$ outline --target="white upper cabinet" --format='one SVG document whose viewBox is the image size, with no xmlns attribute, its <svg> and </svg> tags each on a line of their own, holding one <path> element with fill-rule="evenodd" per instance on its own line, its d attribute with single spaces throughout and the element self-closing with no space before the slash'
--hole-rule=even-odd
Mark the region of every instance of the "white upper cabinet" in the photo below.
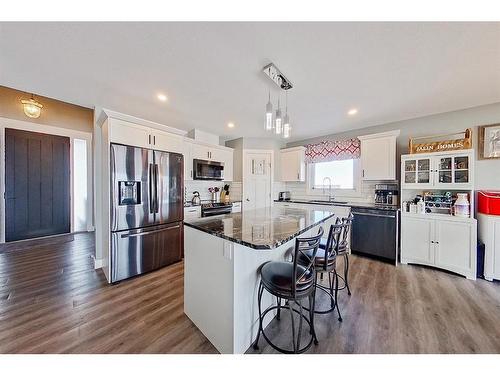
<svg viewBox="0 0 500 375">
<path fill-rule="evenodd" d="M 179 153 L 183 153 L 183 146 L 184 142 L 182 136 L 177 135 L 159 131 L 153 131 L 151 134 L 153 138 L 153 148 L 159 150 L 163 151 Z"/>
<path fill-rule="evenodd" d="M 359 136 L 361 143 L 361 158 L 362 176 L 363 180 L 396 180 L 396 141 L 400 131 L 394 131 L 363 136 Z"/>
<path fill-rule="evenodd" d="M 183 149 L 184 138 L 180 135 L 161 131 L 149 127 L 118 119 L 109 119 L 110 135 L 110 141 L 114 143 L 146 148 L 169 152 L 182 153 Z"/>
<path fill-rule="evenodd" d="M 121 144 L 147 148 L 150 147 L 151 137 L 151 133 L 149 128 L 129 122 L 117 119 L 108 119 L 109 127 L 109 137 L 111 142 Z"/>
<path fill-rule="evenodd" d="M 219 152 L 221 152 L 222 161 L 224 164 L 224 180 L 227 181 L 233 181 L 234 168 L 233 157 L 233 151 L 231 150 L 219 150 Z"/>
<path fill-rule="evenodd" d="M 300 146 L 281 150 L 281 163 L 280 167 L 281 171 L 281 181 L 292 182 L 301 182 L 305 181 L 305 147 Z"/>
<path fill-rule="evenodd" d="M 192 143 L 191 148 L 191 157 L 194 159 L 207 160 L 211 160 L 211 148 L 205 145 L 196 143 Z"/>
<path fill-rule="evenodd" d="M 466 150 L 464 151 L 451 151 L 428 154 L 415 154 L 403 155 L 401 159 L 401 175 L 402 187 L 408 189 L 457 189 L 472 190 L 473 186 L 474 166 L 473 168 L 474 150 Z"/>
<path fill-rule="evenodd" d="M 233 150 L 230 148 L 222 146 L 209 145 L 198 143 L 193 140 L 185 143 L 189 145 L 189 150 L 184 150 L 185 160 L 185 179 L 193 179 L 193 159 L 196 159 L 214 161 L 224 163 L 224 181 L 233 181 Z"/>
</svg>

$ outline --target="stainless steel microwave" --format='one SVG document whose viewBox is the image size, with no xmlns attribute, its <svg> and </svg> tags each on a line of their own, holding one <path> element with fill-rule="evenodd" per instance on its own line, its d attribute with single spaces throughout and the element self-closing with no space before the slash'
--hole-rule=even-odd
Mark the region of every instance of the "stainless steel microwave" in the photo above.
<svg viewBox="0 0 500 375">
<path fill-rule="evenodd" d="M 193 179 L 198 180 L 215 180 L 222 181 L 224 178 L 224 163 L 220 162 L 203 160 L 199 159 L 193 159 Z"/>
</svg>

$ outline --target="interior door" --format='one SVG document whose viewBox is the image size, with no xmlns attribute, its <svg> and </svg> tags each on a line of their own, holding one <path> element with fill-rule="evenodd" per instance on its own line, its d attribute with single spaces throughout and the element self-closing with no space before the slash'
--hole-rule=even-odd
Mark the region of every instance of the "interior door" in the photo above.
<svg viewBox="0 0 500 375">
<path fill-rule="evenodd" d="M 244 191 L 245 198 L 244 201 L 244 209 L 247 210 L 262 208 L 271 206 L 271 155 L 267 153 L 250 152 L 245 154 L 245 162 Z"/>
<path fill-rule="evenodd" d="M 5 219 L 6 241 L 12 241 L 66 233 L 70 232 L 70 138 L 13 129 L 5 129 Z"/>
<path fill-rule="evenodd" d="M 154 154 L 156 173 L 157 195 L 157 204 L 156 223 L 167 223 L 181 221 L 183 220 L 184 204 L 183 206 L 184 186 L 184 173 L 183 156 L 180 154 L 155 151 Z"/>
</svg>

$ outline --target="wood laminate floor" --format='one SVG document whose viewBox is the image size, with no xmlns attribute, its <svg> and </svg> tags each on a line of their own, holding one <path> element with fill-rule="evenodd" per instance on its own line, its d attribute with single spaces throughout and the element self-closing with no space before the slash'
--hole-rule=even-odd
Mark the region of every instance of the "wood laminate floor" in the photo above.
<svg viewBox="0 0 500 375">
<path fill-rule="evenodd" d="M 187 317 L 183 314 L 183 264 L 179 263 L 171 266 L 116 285 L 108 285 L 101 271 L 94 271 L 91 256 L 94 251 L 93 234 L 78 234 L 33 242 L 0 245 L 0 353 L 217 353 L 215 349 Z M 395 266 L 352 255 L 350 279 L 352 297 L 341 292 L 340 301 L 344 321 L 339 323 L 334 315 L 316 315 L 316 327 L 320 344 L 311 348 L 310 353 L 500 353 L 500 284 L 480 280 L 473 282 L 460 277 L 428 268 L 413 266 Z M 273 321 L 266 330 L 269 336 L 282 343 L 288 339 L 290 322 L 287 314 L 283 314 L 281 321 Z M 261 339 L 259 352 L 270 353 L 275 352 Z"/>
</svg>

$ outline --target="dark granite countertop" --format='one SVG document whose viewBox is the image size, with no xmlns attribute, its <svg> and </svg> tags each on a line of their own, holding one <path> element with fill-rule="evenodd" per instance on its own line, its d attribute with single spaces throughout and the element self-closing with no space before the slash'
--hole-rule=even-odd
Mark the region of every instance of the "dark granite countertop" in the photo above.
<svg viewBox="0 0 500 375">
<path fill-rule="evenodd" d="M 339 203 L 334 201 L 332 202 L 324 201 L 324 202 L 308 200 L 298 200 L 300 199 L 295 200 L 291 199 L 286 201 L 274 200 L 275 202 L 286 203 L 309 204 L 314 205 L 337 206 L 364 208 L 376 209 L 383 210 L 395 211 L 399 210 L 399 206 L 394 206 L 374 203 L 364 202 L 353 202 Z"/>
<path fill-rule="evenodd" d="M 249 210 L 241 212 L 196 219 L 185 221 L 185 225 L 205 232 L 240 244 L 255 249 L 273 249 L 281 245 L 334 216 L 334 213 L 325 207 L 325 210 L 320 210 L 316 208 L 296 208 L 273 206 L 275 207 L 253 210 Z"/>
</svg>

